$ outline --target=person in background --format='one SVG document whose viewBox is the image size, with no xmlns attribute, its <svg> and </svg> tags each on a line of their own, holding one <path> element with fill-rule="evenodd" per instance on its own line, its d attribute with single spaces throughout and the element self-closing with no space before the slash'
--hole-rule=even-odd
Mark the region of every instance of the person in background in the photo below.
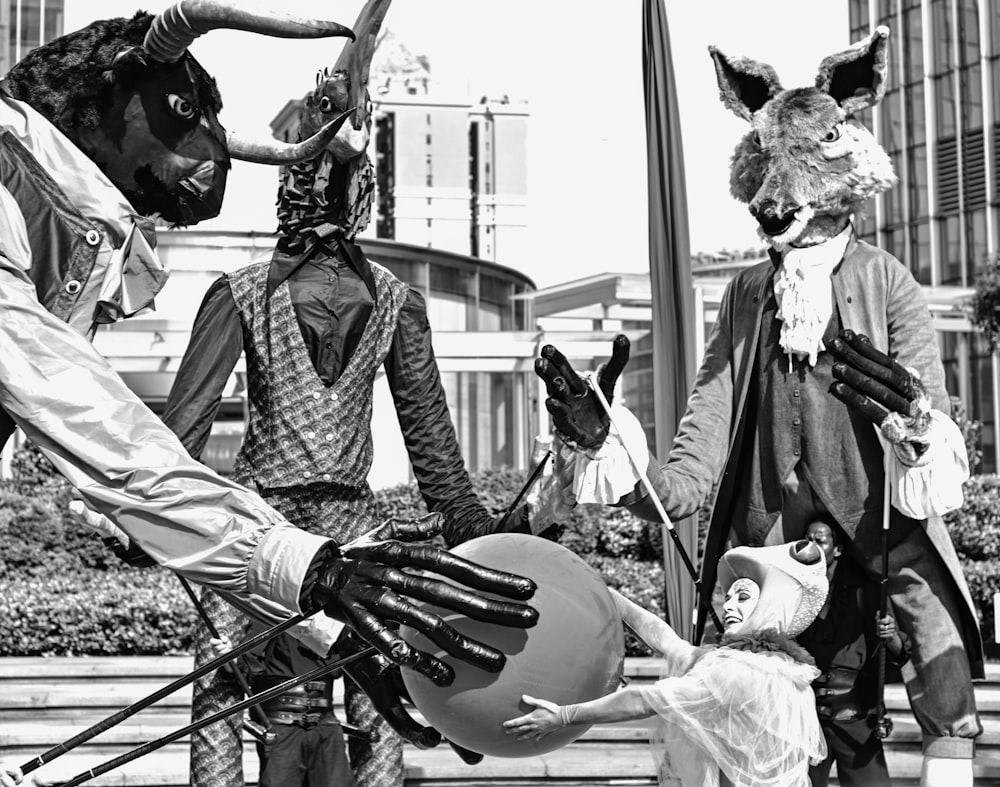
<svg viewBox="0 0 1000 787">
<path fill-rule="evenodd" d="M 879 618 L 878 585 L 848 556 L 843 554 L 837 529 L 823 520 L 809 524 L 805 537 L 824 551 L 830 588 L 828 596 L 816 619 L 796 640 L 813 656 L 821 675 L 813 682 L 819 719 L 827 742 L 828 754 L 825 760 L 809 770 L 812 787 L 827 787 L 832 764 L 836 763 L 838 783 L 846 787 L 887 787 L 891 784 L 881 740 L 876 733 L 878 694 L 879 647 L 886 647 L 886 665 L 895 671 L 901 668 L 909 658 L 909 640 L 897 630 L 894 618 L 890 615 Z"/>
</svg>

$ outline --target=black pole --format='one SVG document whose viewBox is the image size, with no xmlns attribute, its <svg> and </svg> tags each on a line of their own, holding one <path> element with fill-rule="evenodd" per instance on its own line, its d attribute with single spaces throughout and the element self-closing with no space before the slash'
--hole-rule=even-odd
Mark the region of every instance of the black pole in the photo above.
<svg viewBox="0 0 1000 787">
<path fill-rule="evenodd" d="M 178 578 L 197 611 L 199 617 L 211 636 L 216 639 L 221 639 L 220 633 L 210 618 L 204 606 L 187 579 L 178 574 Z M 254 726 L 247 725 L 248 731 L 262 742 L 266 742 L 266 738 L 270 731 L 271 723 L 263 709 L 258 705 L 254 705 L 249 708 L 249 713 L 253 718 Z M 252 696 L 252 690 L 244 674 L 239 668 L 235 661 L 230 661 L 226 668 L 237 684 L 244 696 Z"/>
<path fill-rule="evenodd" d="M 887 651 L 887 642 L 879 637 L 878 642 L 878 660 L 876 716 L 874 733 L 877 739 L 885 739 L 891 734 L 893 727 L 893 722 L 886 714 L 885 699 L 884 695 Z M 887 515 L 883 524 L 881 548 L 882 552 L 880 586 L 879 615 L 876 625 L 877 632 L 888 611 L 888 541 L 889 531 Z"/>
<path fill-rule="evenodd" d="M 552 454 L 552 450 L 549 449 L 535 467 L 529 476 L 526 482 L 505 512 L 499 522 L 498 532 L 503 532 L 503 528 L 510 517 L 542 472 L 546 463 Z"/>
<path fill-rule="evenodd" d="M 59 783 L 59 787 L 74 787 L 145 755 L 204 727 L 222 720 L 253 705 L 258 705 L 280 695 L 302 683 L 322 677 L 349 664 L 377 653 L 376 649 L 370 646 L 354 654 L 322 665 L 302 675 L 296 676 L 261 693 L 247 698 L 242 701 L 153 741 L 149 742 L 73 777 L 69 781 Z"/>
<path fill-rule="evenodd" d="M 230 651 L 207 662 L 186 675 L 181 677 L 61 743 L 21 766 L 22 773 L 27 774 L 46 764 L 121 722 L 207 673 L 219 668 L 230 661 L 289 629 L 307 618 L 302 615 L 296 615 L 259 634 L 244 641 Z"/>
</svg>

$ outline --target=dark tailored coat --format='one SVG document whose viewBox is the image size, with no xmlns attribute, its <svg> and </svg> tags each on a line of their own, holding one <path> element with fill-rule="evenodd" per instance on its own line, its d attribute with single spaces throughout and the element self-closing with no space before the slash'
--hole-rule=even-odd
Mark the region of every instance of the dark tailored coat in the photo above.
<svg viewBox="0 0 1000 787">
<path fill-rule="evenodd" d="M 688 404 L 663 471 L 666 487 L 660 495 L 672 520 L 690 516 L 714 493 L 711 523 L 701 571 L 702 603 L 706 605 L 716 581 L 716 565 L 731 534 L 737 543 L 753 545 L 751 535 L 741 532 L 739 512 L 733 510 L 744 478 L 741 472 L 743 451 L 752 441 L 753 415 L 745 407 L 752 382 L 765 301 L 772 289 L 776 263 L 773 259 L 740 272 L 728 285 Z M 935 408 L 948 414 L 950 408 L 937 341 L 921 288 L 906 267 L 887 253 L 852 236 L 843 259 L 832 275 L 835 302 L 843 327 L 868 336 L 875 347 L 887 352 L 904 366 L 917 369 Z M 947 529 L 940 517 L 932 517 L 923 524 L 964 600 L 963 613 L 964 630 L 974 678 L 983 676 L 981 637 L 972 600 Z M 878 544 L 876 534 L 858 531 L 860 517 L 839 523 L 854 540 Z M 883 480 L 883 476 L 871 479 L 870 497 L 881 505 Z M 629 507 L 647 518 L 659 519 L 641 503 Z M 855 428 L 872 429 L 871 425 L 858 419 Z M 831 395 L 830 406 L 844 406 Z M 869 532 L 872 525 L 860 522 Z"/>
</svg>

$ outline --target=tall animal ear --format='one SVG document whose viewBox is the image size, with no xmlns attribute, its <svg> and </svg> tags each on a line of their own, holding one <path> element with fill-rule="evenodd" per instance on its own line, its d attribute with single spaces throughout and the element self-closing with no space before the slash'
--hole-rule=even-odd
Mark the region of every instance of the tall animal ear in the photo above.
<svg viewBox="0 0 1000 787">
<path fill-rule="evenodd" d="M 867 37 L 842 52 L 826 57 L 820 65 L 816 80 L 816 87 L 832 96 L 849 116 L 879 103 L 885 94 L 886 87 L 889 28 L 885 26 L 879 26 Z"/>
<path fill-rule="evenodd" d="M 753 114 L 783 89 L 773 68 L 768 65 L 744 58 L 729 58 L 714 46 L 710 46 L 709 51 L 714 61 L 720 93 L 720 97 L 725 106 L 743 119 L 750 121 Z"/>
</svg>

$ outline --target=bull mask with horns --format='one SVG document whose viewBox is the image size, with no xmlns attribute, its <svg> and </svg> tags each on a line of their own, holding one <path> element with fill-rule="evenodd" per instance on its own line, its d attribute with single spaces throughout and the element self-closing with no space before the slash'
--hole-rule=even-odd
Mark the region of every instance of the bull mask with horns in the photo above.
<svg viewBox="0 0 1000 787">
<path fill-rule="evenodd" d="M 279 148 L 227 135 L 217 116 L 222 104 L 214 81 L 187 50 L 194 39 L 214 29 L 237 29 L 283 38 L 317 38 L 339 36 L 354 38 L 351 29 L 337 23 L 304 19 L 277 12 L 253 11 L 219 0 L 182 0 L 155 17 L 142 11 L 130 19 L 101 20 L 32 51 L 11 70 L 4 84 L 13 97 L 31 105 L 93 159 L 141 215 L 156 215 L 173 224 L 191 224 L 214 217 L 220 211 L 231 158 L 277 164 L 312 159 L 330 143 L 349 115 L 336 117 L 309 139 Z"/>
</svg>

